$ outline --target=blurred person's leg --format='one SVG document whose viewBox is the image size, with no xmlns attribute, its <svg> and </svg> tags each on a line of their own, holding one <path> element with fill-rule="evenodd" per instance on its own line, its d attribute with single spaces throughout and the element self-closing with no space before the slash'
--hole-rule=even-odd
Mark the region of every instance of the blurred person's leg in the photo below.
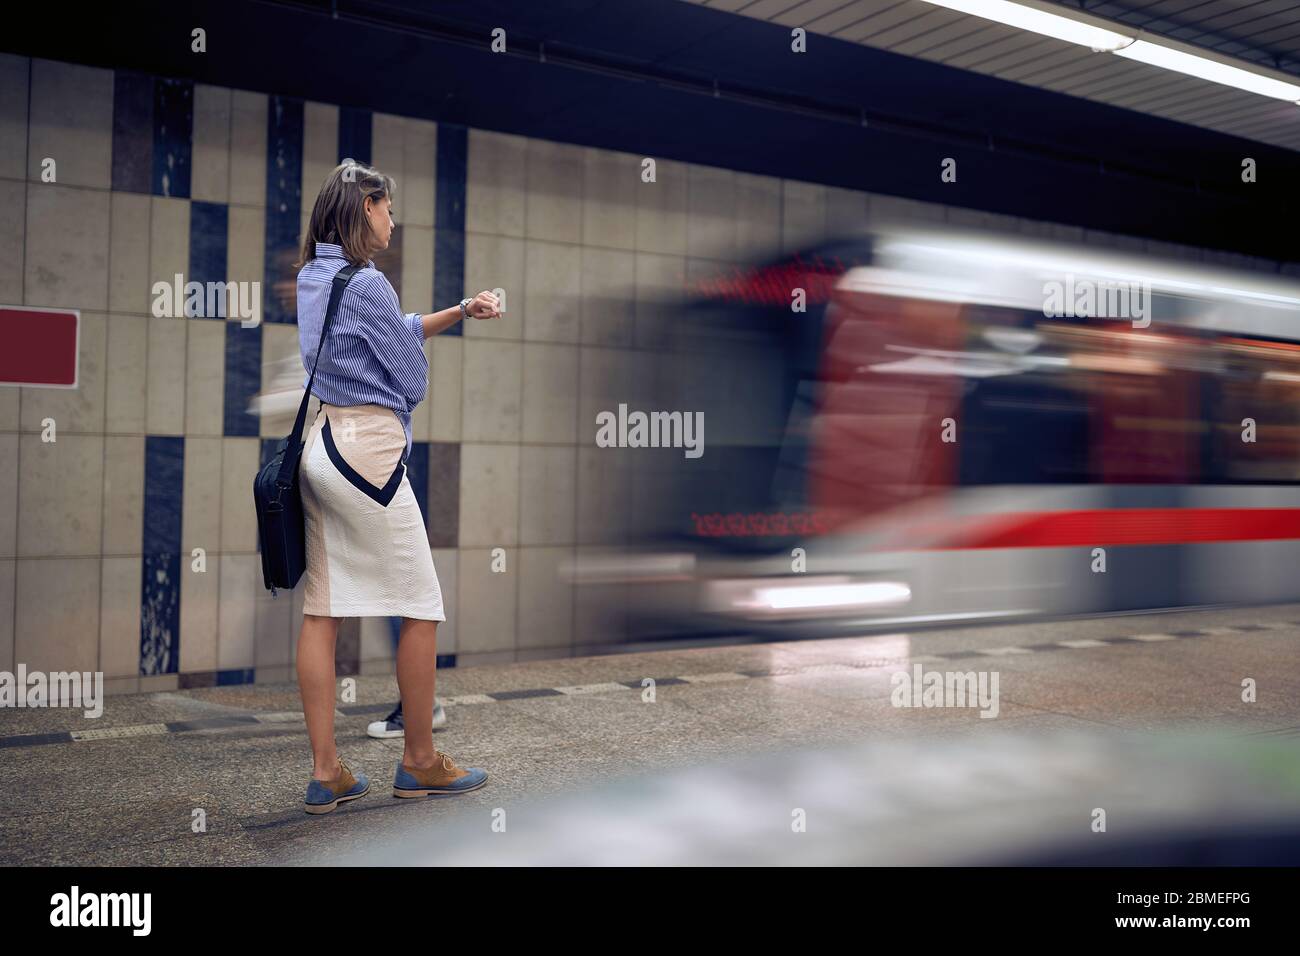
<svg viewBox="0 0 1300 956">
<path fill-rule="evenodd" d="M 340 619 L 304 614 L 297 653 L 297 670 L 306 723 L 312 748 L 314 765 L 313 778 L 323 780 L 335 780 L 340 774 L 334 730 L 336 679 L 335 650 Z"/>
<path fill-rule="evenodd" d="M 397 675 L 405 726 L 403 764 L 410 768 L 420 769 L 432 766 L 434 762 L 434 751 L 432 729 L 436 674 L 436 637 L 437 621 L 414 619 L 403 619 L 397 653 Z"/>
</svg>

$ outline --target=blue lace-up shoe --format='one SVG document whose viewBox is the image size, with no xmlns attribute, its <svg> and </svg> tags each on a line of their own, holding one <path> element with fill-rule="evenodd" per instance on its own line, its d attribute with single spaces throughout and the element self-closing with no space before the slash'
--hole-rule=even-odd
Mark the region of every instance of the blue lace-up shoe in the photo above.
<svg viewBox="0 0 1300 956">
<path fill-rule="evenodd" d="M 370 785 L 365 773 L 354 775 L 341 758 L 339 762 L 340 774 L 337 779 L 330 781 L 322 781 L 313 778 L 308 785 L 304 802 L 304 809 L 311 814 L 320 814 L 332 812 L 339 804 L 360 798 L 369 792 Z"/>
<path fill-rule="evenodd" d="M 456 794 L 478 789 L 484 785 L 487 779 L 487 772 L 478 768 L 460 769 L 447 754 L 435 750 L 435 762 L 431 767 L 423 769 L 409 769 L 400 762 L 397 766 L 394 783 L 393 796 L 405 798 L 425 797 L 437 794 Z"/>
</svg>

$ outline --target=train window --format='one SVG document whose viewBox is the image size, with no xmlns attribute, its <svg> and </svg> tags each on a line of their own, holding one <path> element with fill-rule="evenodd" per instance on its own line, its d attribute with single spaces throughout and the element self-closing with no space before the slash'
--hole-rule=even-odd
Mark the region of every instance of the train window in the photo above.
<svg viewBox="0 0 1300 956">
<path fill-rule="evenodd" d="M 966 377 L 962 395 L 958 452 L 959 483 L 970 485 L 995 484 L 1076 483 L 1088 480 L 1089 412 L 1087 398 L 1068 365 L 1069 339 L 1066 333 L 1074 323 L 1064 319 L 1045 320 L 1041 314 L 978 306 L 968 310 L 966 352 L 987 362 L 987 372 Z"/>
<path fill-rule="evenodd" d="M 1300 481 L 1300 345 L 1254 338 L 1218 336 L 1213 345 L 1220 360 L 1219 374 L 1207 378 L 1204 397 L 1207 431 L 1205 481 L 1213 483 L 1291 483 Z"/>
</svg>

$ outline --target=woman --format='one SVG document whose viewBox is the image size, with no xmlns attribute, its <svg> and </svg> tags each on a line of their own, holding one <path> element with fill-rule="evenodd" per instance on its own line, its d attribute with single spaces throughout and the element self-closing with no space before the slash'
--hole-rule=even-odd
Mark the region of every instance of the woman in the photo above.
<svg viewBox="0 0 1300 956">
<path fill-rule="evenodd" d="M 397 651 L 397 679 L 406 720 L 404 754 L 396 769 L 393 796 L 415 797 L 475 790 L 487 781 L 483 769 L 462 769 L 432 745 L 437 623 L 446 619 L 423 519 L 404 470 L 411 445 L 411 412 L 426 395 L 428 368 L 422 341 L 468 316 L 484 320 L 500 316 L 498 297 L 486 291 L 443 311 L 424 315 L 402 313 L 394 289 L 370 258 L 388 246 L 393 228 L 392 203 L 394 180 L 372 168 L 346 159 L 329 174 L 316 200 L 303 247 L 297 286 L 298 327 L 304 367 L 311 369 L 335 274 L 349 264 L 358 267 L 342 294 L 317 366 L 313 391 L 323 404 L 304 442 L 300 468 L 307 548 L 303 622 L 296 663 L 315 767 L 304 802 L 308 813 L 325 813 L 370 791 L 365 774 L 354 774 L 338 756 L 334 735 L 336 638 L 341 618 L 356 616 L 399 616 L 403 619 Z"/>
</svg>

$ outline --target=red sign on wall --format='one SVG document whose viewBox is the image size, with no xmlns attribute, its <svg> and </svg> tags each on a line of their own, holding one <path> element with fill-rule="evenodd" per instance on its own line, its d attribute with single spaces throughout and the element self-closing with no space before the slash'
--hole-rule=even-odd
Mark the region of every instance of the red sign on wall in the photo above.
<svg viewBox="0 0 1300 956">
<path fill-rule="evenodd" d="M 76 388 L 78 379 L 78 357 L 79 311 L 10 306 L 0 306 L 0 385 L 11 385 Z"/>
</svg>

